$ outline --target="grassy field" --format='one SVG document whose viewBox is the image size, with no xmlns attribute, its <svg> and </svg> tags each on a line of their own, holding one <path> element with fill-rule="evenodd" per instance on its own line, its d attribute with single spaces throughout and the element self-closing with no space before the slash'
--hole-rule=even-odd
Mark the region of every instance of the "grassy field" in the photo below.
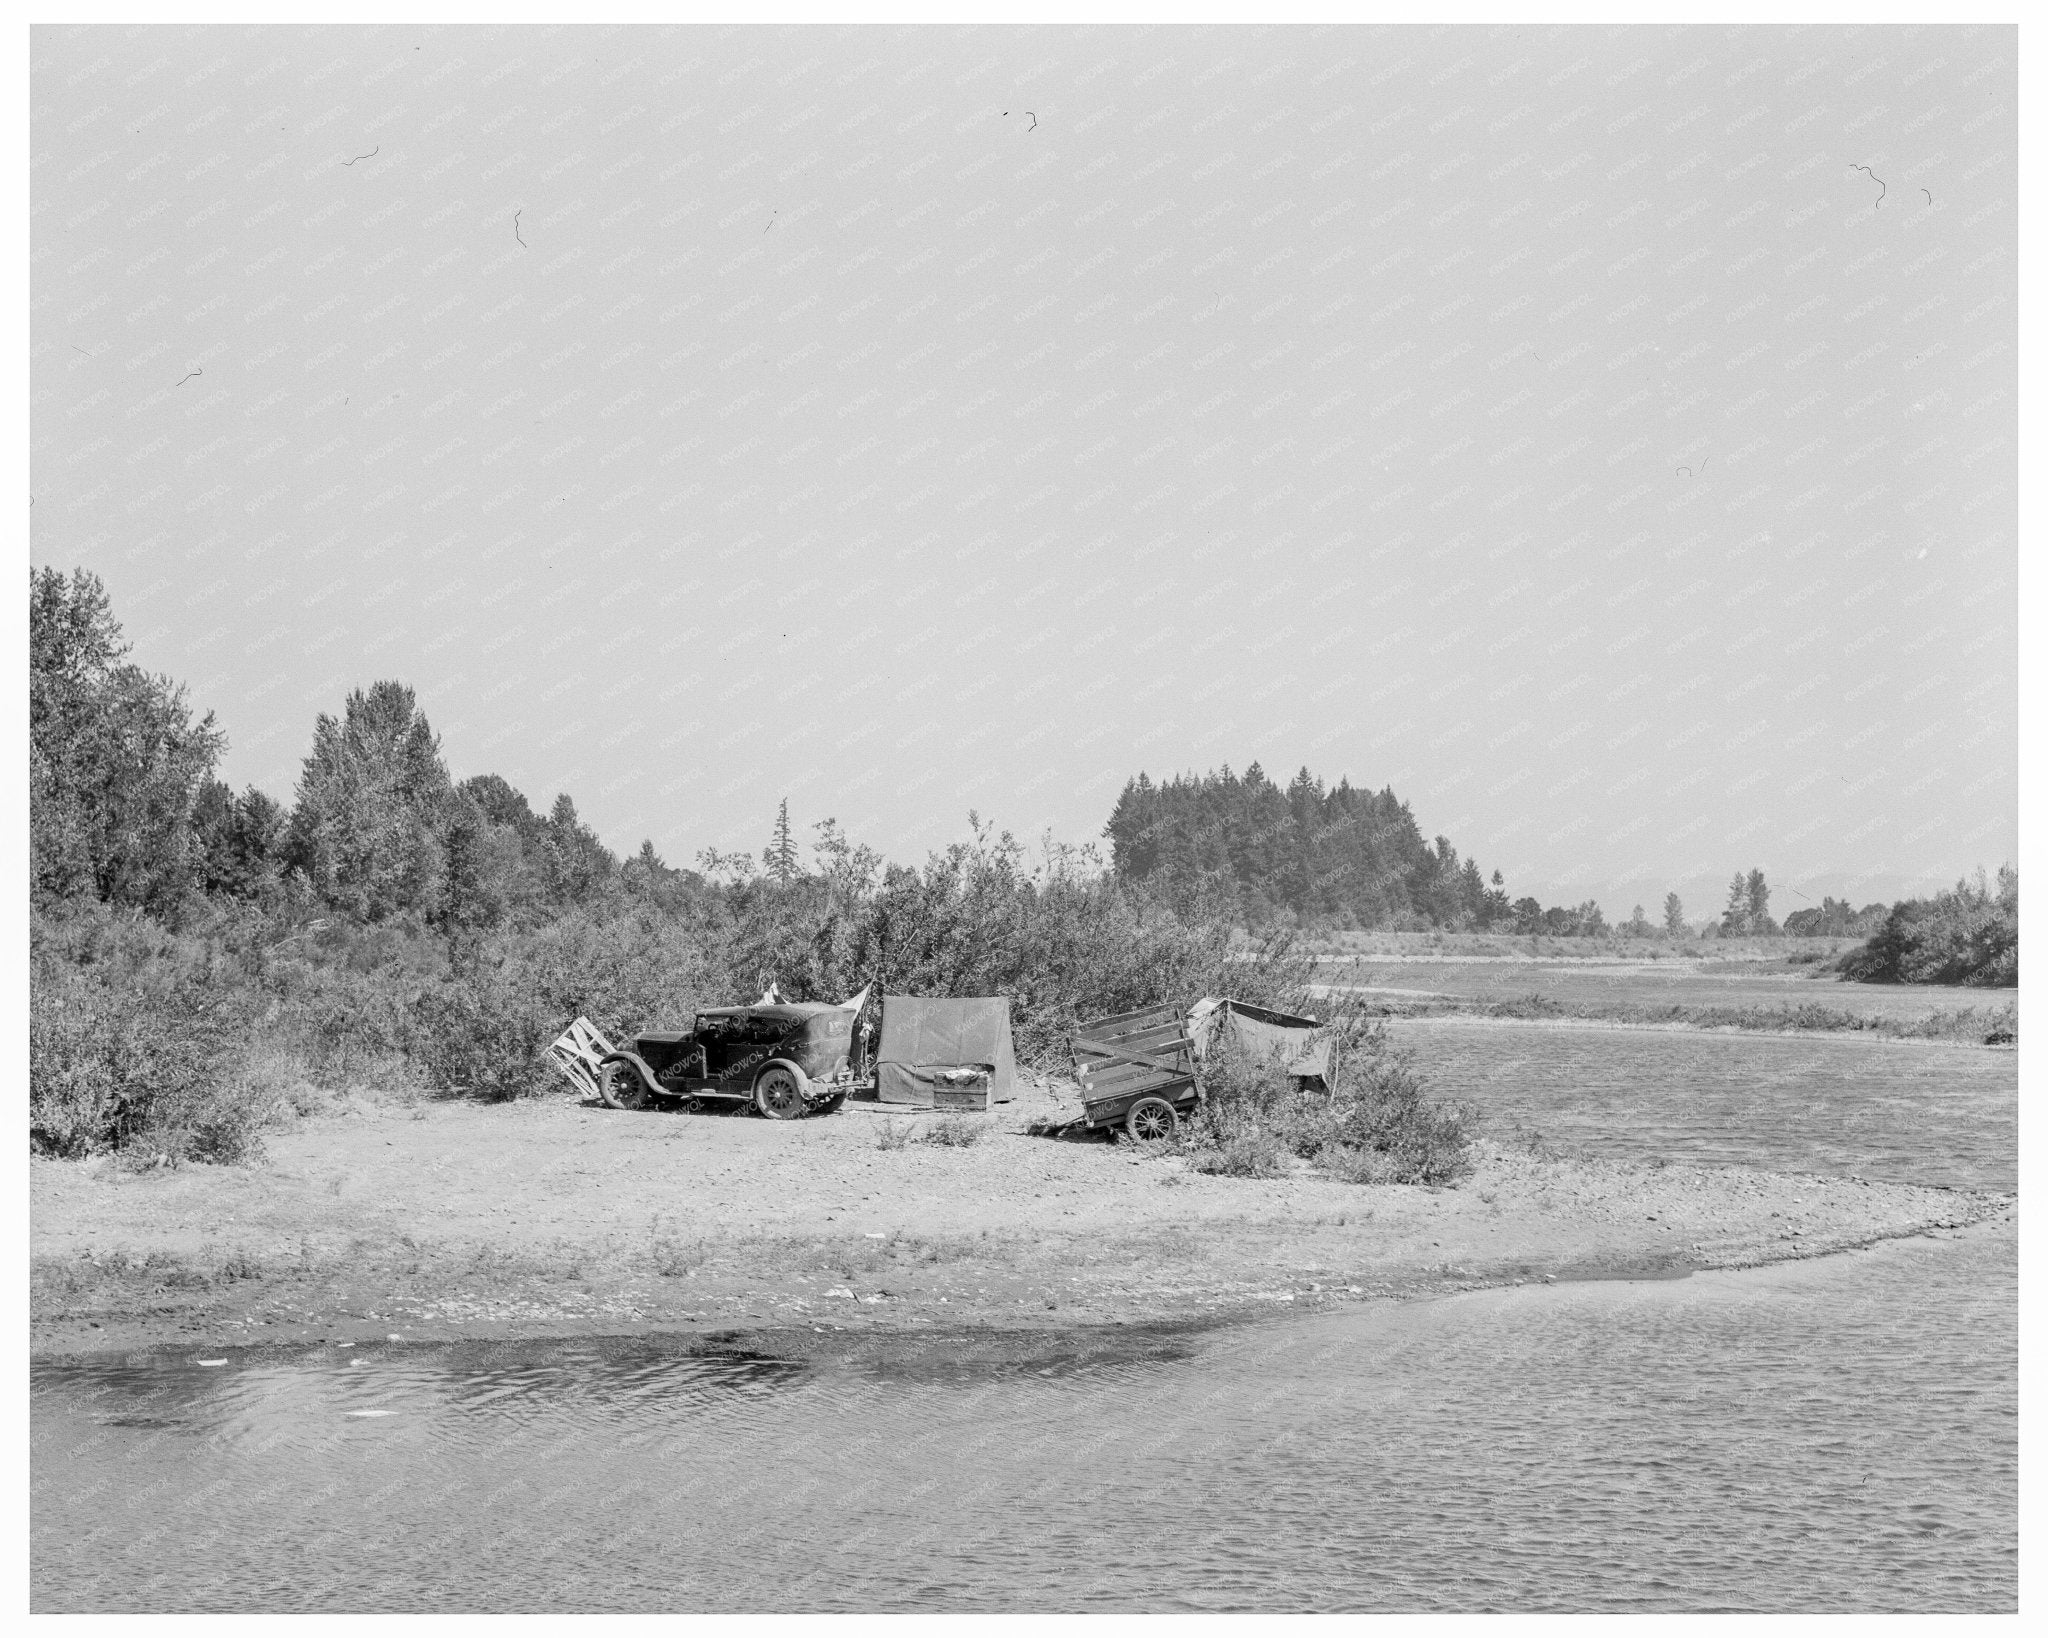
<svg viewBox="0 0 2048 1638">
<path fill-rule="evenodd" d="M 1842 955 L 1861 941 L 1835 938 L 1629 938 L 1612 935 L 1590 938 L 1472 932 L 1337 931 L 1304 936 L 1301 949 L 1326 961 L 1361 957 L 1408 961 L 1523 961 L 1538 959 L 1555 962 L 1612 964 L 1707 960 L 1816 963 Z"/>
<path fill-rule="evenodd" d="M 1492 948 L 1435 951 L 1423 935 L 1382 935 L 1408 939 L 1408 948 L 1378 954 L 1321 952 L 1317 973 L 1328 994 L 1355 997 L 1388 1014 L 1417 1016 L 1455 1012 L 1516 1019 L 1562 1019 L 1764 1031 L 1849 1032 L 1983 1044 L 2002 1036 L 2008 1045 L 2017 1037 L 2017 990 L 1853 983 L 1839 979 L 1822 956 L 1840 944 L 1822 940 L 1728 941 L 1710 954 L 1652 953 L 1640 947 L 1604 952 L 1597 941 L 1547 941 L 1593 945 L 1593 950 L 1560 955 L 1530 953 L 1528 940 L 1492 939 Z M 1456 942 L 1472 945 L 1482 935 L 1461 935 Z"/>
</svg>

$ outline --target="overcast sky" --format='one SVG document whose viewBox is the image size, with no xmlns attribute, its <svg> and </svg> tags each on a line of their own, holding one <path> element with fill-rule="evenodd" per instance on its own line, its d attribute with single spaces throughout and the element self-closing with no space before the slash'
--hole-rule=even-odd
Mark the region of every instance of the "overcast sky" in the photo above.
<svg viewBox="0 0 2048 1638">
<path fill-rule="evenodd" d="M 246 29 L 36 29 L 32 44 L 33 560 L 100 573 L 145 665 L 182 678 L 231 735 L 222 774 L 288 800 L 318 712 L 382 676 L 416 688 L 456 775 L 498 771 L 543 807 L 563 789 L 614 848 L 761 847 L 779 799 L 908 861 L 963 833 L 970 808 L 1025 837 L 1096 838 L 1127 776 L 1246 765 L 1385 786 L 1516 892 L 1627 907 L 1765 867 L 1780 915 L 1829 890 L 1877 897 L 2016 853 L 2015 33 L 1986 29 Z"/>
</svg>

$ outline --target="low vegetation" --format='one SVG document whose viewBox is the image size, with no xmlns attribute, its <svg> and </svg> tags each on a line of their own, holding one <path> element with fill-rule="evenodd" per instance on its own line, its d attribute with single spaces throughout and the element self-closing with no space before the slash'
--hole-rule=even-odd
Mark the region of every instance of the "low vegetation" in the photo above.
<svg viewBox="0 0 2048 1638">
<path fill-rule="evenodd" d="M 1205 1064 L 1202 1077 L 1203 1102 L 1183 1136 L 1192 1169 L 1221 1175 L 1259 1177 L 1281 1176 L 1299 1161 L 1351 1182 L 1439 1185 L 1456 1181 L 1471 1170 L 1471 1113 L 1427 1096 L 1407 1053 L 1390 1042 L 1384 1023 L 1353 1014 L 1332 1023 L 1340 1039 L 1336 1085 L 1305 1090 L 1295 1079 L 1232 1054 L 1216 1054 Z"/>
<path fill-rule="evenodd" d="M 952 1115 L 942 1117 L 928 1125 L 918 1135 L 918 1142 L 928 1146 L 952 1148 L 968 1148 L 980 1143 L 989 1135 L 991 1129 L 985 1117 Z"/>
<path fill-rule="evenodd" d="M 1366 1001 L 1363 1009 L 1376 1017 L 1472 1016 L 1513 1020 L 1577 1020 L 1639 1026 L 1665 1026 L 1769 1032 L 1853 1032 L 1897 1039 L 2007 1044 L 2017 1041 L 2018 1004 L 2009 1002 L 1997 1007 L 1945 1009 L 1919 1018 L 1898 1018 L 1813 1003 L 1754 1004 L 1737 1006 L 1657 1005 L 1623 1002 L 1559 1001 L 1537 993 L 1497 1001 L 1449 996 Z"/>
</svg>

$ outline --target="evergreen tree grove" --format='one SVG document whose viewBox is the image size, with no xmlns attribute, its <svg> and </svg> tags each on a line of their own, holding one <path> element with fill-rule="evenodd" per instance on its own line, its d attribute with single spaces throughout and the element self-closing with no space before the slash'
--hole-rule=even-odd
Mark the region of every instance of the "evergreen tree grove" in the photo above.
<svg viewBox="0 0 2048 1638">
<path fill-rule="evenodd" d="M 1254 924 L 1284 912 L 1309 923 L 1480 928 L 1509 924 L 1515 917 L 1498 871 L 1489 878 L 1444 836 L 1425 841 L 1406 803 L 1392 792 L 1355 789 L 1346 780 L 1329 789 L 1303 767 L 1284 789 L 1270 781 L 1256 762 L 1241 777 L 1229 769 L 1155 783 L 1143 772 L 1126 784 L 1106 827 L 1113 870 L 1121 880 L 1151 883 L 1170 903 L 1227 902 Z"/>
</svg>

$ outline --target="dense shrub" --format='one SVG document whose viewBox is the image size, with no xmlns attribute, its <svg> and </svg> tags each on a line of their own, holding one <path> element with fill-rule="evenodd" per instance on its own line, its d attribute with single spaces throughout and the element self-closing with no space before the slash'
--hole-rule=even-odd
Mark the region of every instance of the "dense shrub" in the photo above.
<svg viewBox="0 0 2048 1638">
<path fill-rule="evenodd" d="M 2013 987 L 2017 985 L 2018 927 L 2018 871 L 2009 865 L 2000 869 L 1995 891 L 1981 873 L 1932 899 L 1897 902 L 1869 941 L 1843 958 L 1839 969 L 1845 978 L 1860 982 L 1946 984 L 1979 987 Z"/>
<path fill-rule="evenodd" d="M 1280 1176 L 1292 1156 L 1352 1182 L 1441 1184 L 1453 1181 L 1470 1171 L 1468 1112 L 1427 1097 L 1406 1053 L 1392 1045 L 1384 1024 L 1353 1017 L 1338 1020 L 1339 1065 L 1334 1088 L 1305 1090 L 1290 1076 L 1250 1065 L 1235 1054 L 1214 1053 L 1202 1069 L 1203 1104 L 1187 1136 L 1197 1170 L 1244 1176 Z"/>
<path fill-rule="evenodd" d="M 1290 1149 L 1275 1132 L 1255 1123 L 1228 1117 L 1215 1117 L 1206 1122 L 1188 1160 L 1192 1170 L 1215 1175 L 1257 1178 L 1270 1178 L 1284 1175 L 1290 1168 Z"/>
<path fill-rule="evenodd" d="M 685 1027 L 698 1008 L 747 1000 L 772 980 L 794 999 L 840 999 L 874 980 L 897 993 L 1010 995 L 1020 1057 L 1065 1066 L 1067 1040 L 1076 1019 L 1212 992 L 1275 1003 L 1297 994 L 1311 971 L 1283 938 L 1243 945 L 1224 921 L 1190 921 L 1111 877 L 1088 851 L 1052 849 L 1034 869 L 1013 840 L 977 826 L 974 840 L 935 856 L 922 869 L 888 868 L 827 832 L 816 870 L 783 883 L 735 879 L 708 897 L 633 891 L 624 876 L 604 892 L 521 925 L 479 929 L 404 909 L 365 919 L 336 911 L 287 878 L 261 901 L 195 900 L 178 926 L 91 900 L 45 904 L 33 924 L 40 1029 L 36 1047 L 36 1146 L 62 1154 L 135 1144 L 146 1127 L 182 1156 L 228 1155 L 237 1145 L 214 1131 L 200 1106 L 215 1087 L 226 1131 L 250 1128 L 270 1102 L 246 1067 L 253 1055 L 291 1064 L 296 1081 L 325 1092 L 391 1085 L 493 1100 L 532 1095 L 558 1086 L 544 1047 L 580 1014 L 618 1042 L 647 1027 Z M 190 1074 L 153 1094 L 109 1067 L 137 1061 L 117 1025 L 124 997 L 160 1025 L 155 1039 L 179 1041 L 231 1013 L 235 1031 L 179 1058 Z M 190 1020 L 162 1022 L 189 1002 Z"/>
<path fill-rule="evenodd" d="M 32 1148 L 72 1158 L 120 1148 L 173 1160 L 240 1161 L 259 1151 L 261 1130 L 278 1106 L 279 1090 L 251 1072 L 244 1059 L 253 1009 L 249 993 L 220 976 L 168 968 L 139 982 L 109 982 L 104 974 L 81 973 L 32 985 L 30 1016 L 30 1131 Z"/>
</svg>

